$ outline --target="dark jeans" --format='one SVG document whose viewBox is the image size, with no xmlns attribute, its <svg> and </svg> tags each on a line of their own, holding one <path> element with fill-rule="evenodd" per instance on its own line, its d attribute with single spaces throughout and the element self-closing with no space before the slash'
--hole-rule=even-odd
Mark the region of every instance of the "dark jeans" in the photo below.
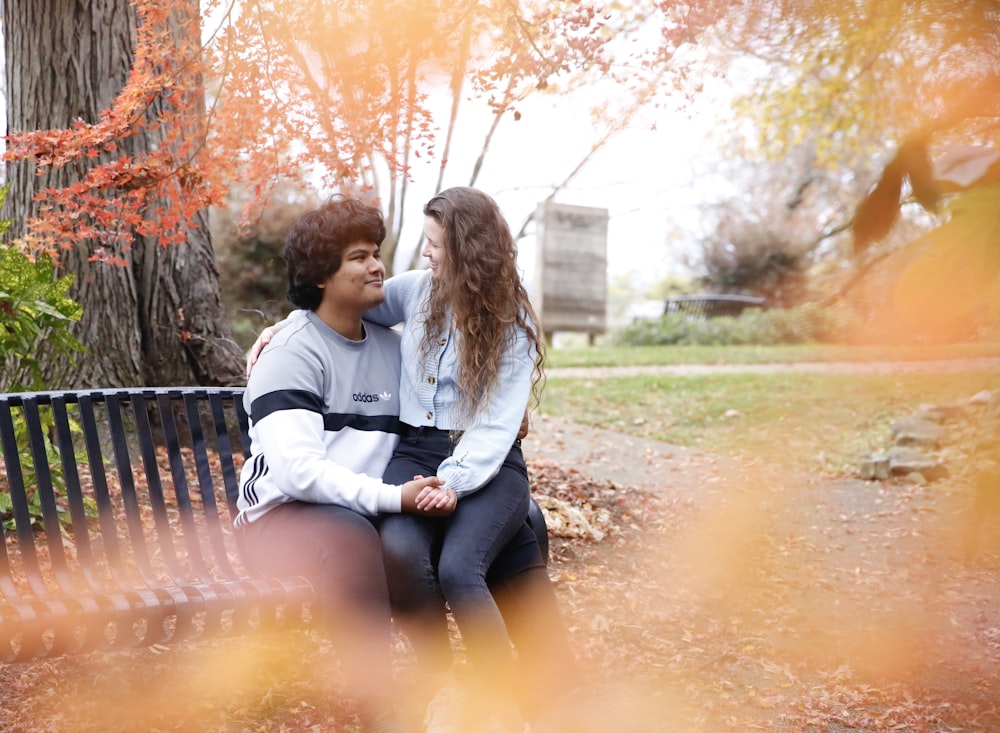
<svg viewBox="0 0 1000 733">
<path fill-rule="evenodd" d="M 335 505 L 292 502 L 275 508 L 238 531 L 241 551 L 250 570 L 261 575 L 302 575 L 310 580 L 318 593 L 318 617 L 335 643 L 356 696 L 369 700 L 385 695 L 392 687 L 390 650 L 392 640 L 391 613 L 379 535 L 370 519 L 352 510 Z"/>
<path fill-rule="evenodd" d="M 453 515 L 441 518 L 404 514 L 381 516 L 379 527 L 391 600 L 422 662 L 437 670 L 449 668 L 451 655 L 445 612 L 445 599 L 461 631 L 470 660 L 480 673 L 510 679 L 513 660 L 508 632 L 503 617 L 487 583 L 487 573 L 502 549 L 524 530 L 530 531 L 526 523 L 530 498 L 527 472 L 519 444 L 513 446 L 496 476 L 486 486 L 460 499 Z M 402 439 L 383 477 L 388 483 L 402 483 L 419 475 L 434 475 L 440 462 L 452 452 L 450 433 L 430 428 L 410 429 Z M 527 548 L 533 560 L 541 558 L 533 536 L 534 550 L 528 541 Z"/>
</svg>

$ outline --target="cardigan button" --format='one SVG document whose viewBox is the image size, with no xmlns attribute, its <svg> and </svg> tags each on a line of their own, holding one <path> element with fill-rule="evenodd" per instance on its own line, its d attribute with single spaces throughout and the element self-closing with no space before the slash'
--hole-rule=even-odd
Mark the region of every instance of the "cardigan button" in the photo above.
<svg viewBox="0 0 1000 733">
<path fill-rule="evenodd" d="M 433 418 L 433 413 L 430 411 L 429 410 L 426 414 L 426 416 L 428 420 L 432 420 Z"/>
<path fill-rule="evenodd" d="M 436 381 L 435 377 L 433 375 L 428 377 L 428 383 L 432 385 L 434 385 Z"/>
</svg>

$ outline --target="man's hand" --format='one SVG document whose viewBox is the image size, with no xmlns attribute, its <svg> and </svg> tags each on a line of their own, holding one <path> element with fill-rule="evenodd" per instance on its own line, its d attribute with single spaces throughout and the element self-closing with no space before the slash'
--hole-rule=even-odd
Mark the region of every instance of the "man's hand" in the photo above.
<svg viewBox="0 0 1000 733">
<path fill-rule="evenodd" d="M 454 491 L 443 487 L 441 479 L 435 476 L 429 477 L 416 476 L 412 481 L 407 482 L 402 485 L 402 511 L 427 516 L 447 516 L 453 512 L 457 503 L 457 497 Z"/>
<path fill-rule="evenodd" d="M 270 341 L 277 332 L 281 330 L 281 326 L 277 324 L 264 328 L 250 349 L 247 354 L 246 373 L 248 379 L 253 367 L 259 357 L 262 350 Z"/>
</svg>

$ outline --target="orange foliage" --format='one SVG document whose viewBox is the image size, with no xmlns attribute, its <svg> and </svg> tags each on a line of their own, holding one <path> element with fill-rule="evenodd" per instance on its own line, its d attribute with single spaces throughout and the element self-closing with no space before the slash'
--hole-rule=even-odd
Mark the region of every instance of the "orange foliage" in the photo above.
<svg viewBox="0 0 1000 733">
<path fill-rule="evenodd" d="M 376 188 L 376 172 L 388 169 L 392 182 L 407 177 L 409 156 L 434 157 L 441 121 L 434 119 L 428 99 L 438 90 L 447 92 L 456 74 L 470 81 L 472 93 L 487 102 L 496 116 L 509 111 L 528 93 L 583 68 L 607 70 L 603 49 L 611 35 L 602 32 L 606 19 L 588 5 L 569 1 L 521 7 L 506 2 L 487 7 L 476 1 L 415 3 L 410 0 L 364 0 L 312 2 L 261 0 L 239 6 L 211 0 L 200 14 L 194 0 L 130 0 L 139 21 L 130 78 L 111 106 L 95 120 L 77 120 L 67 129 L 13 131 L 7 138 L 6 160 L 31 163 L 39 173 L 57 169 L 73 172 L 68 186 L 36 191 L 39 215 L 25 225 L 27 246 L 58 256 L 59 250 L 86 245 L 95 260 L 116 261 L 138 235 L 155 238 L 164 246 L 181 241 L 194 216 L 209 205 L 221 205 L 228 186 L 236 181 L 256 195 L 249 207 L 257 209 L 277 181 L 312 171 L 322 173 L 325 184 L 357 191 Z M 151 140 L 147 153 L 125 153 L 123 140 Z"/>
<path fill-rule="evenodd" d="M 27 223 L 25 241 L 30 248 L 58 257 L 58 252 L 90 241 L 93 260 L 120 261 L 111 251 L 127 249 L 136 233 L 156 238 L 164 245 L 184 240 L 183 228 L 201 208 L 221 200 L 224 190 L 220 176 L 207 174 L 202 154 L 205 131 L 200 99 L 200 78 L 205 71 L 201 54 L 199 16 L 185 13 L 184 2 L 159 3 L 148 0 L 133 1 L 139 19 L 134 61 L 128 83 L 112 104 L 96 121 L 76 120 L 71 128 L 14 132 L 7 137 L 6 161 L 32 161 L 38 174 L 61 167 L 77 171 L 74 182 L 64 187 L 36 191 L 39 215 Z M 121 153 L 120 141 L 149 132 L 157 133 L 155 150 L 141 157 Z M 150 205 L 155 201 L 170 201 L 169 211 Z"/>
</svg>

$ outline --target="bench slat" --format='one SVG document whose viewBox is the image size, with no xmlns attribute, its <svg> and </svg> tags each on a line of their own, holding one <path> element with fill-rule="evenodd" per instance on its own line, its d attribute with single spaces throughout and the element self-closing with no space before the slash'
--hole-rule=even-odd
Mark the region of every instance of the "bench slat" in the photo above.
<svg viewBox="0 0 1000 733">
<path fill-rule="evenodd" d="M 231 526 L 238 512 L 236 505 L 239 480 L 232 448 L 230 422 L 226 418 L 225 406 L 217 394 L 209 395 L 209 402 L 213 429 L 211 433 L 216 441 L 214 447 L 222 476 L 222 486 L 227 489 L 223 494 L 225 515 L 220 508 L 214 488 L 217 483 L 211 475 L 206 443 L 195 443 L 196 459 L 201 500 L 208 510 L 206 514 L 206 529 L 214 560 L 214 567 L 218 568 L 227 579 L 234 580 L 239 576 L 229 562 L 229 554 L 226 549 L 222 521 L 226 521 L 226 527 Z M 236 436 L 241 442 L 241 456 L 249 455 L 249 440 L 243 426 L 249 426 L 239 418 L 246 418 L 241 405 L 235 412 L 236 422 L 240 429 Z M 187 395 L 186 400 L 189 417 L 198 409 L 193 395 Z"/>
<path fill-rule="evenodd" d="M 111 395 L 106 399 L 107 418 L 110 429 L 114 459 L 122 504 L 128 543 L 124 546 L 128 549 L 130 562 L 128 566 L 138 572 L 147 587 L 156 588 L 159 584 L 151 564 L 135 482 L 132 463 L 121 410 L 121 401 L 117 396 Z M 154 526 L 157 532 L 162 531 L 163 509 L 154 504 L 153 509 Z"/>
<path fill-rule="evenodd" d="M 86 458 L 97 508 L 100 535 L 100 541 L 98 551 L 91 559 L 94 564 L 105 568 L 109 571 L 118 591 L 132 587 L 133 583 L 126 577 L 119 541 L 115 513 L 107 480 L 93 397 L 87 393 L 79 396 L 79 406 L 83 435 L 86 445 Z M 78 531 L 89 533 L 88 524 L 85 523 Z M 99 582 L 93 589 L 98 592 L 103 584 Z M 100 562 L 103 556 L 104 564 Z"/>
<path fill-rule="evenodd" d="M 99 582 L 92 572 L 94 566 L 93 551 L 87 526 L 87 517 L 80 477 L 75 456 L 75 449 L 65 396 L 55 395 L 51 401 L 57 443 L 64 472 L 63 476 L 71 521 L 71 534 L 79 562 L 79 568 L 86 586 L 92 590 L 99 586 Z"/>
<path fill-rule="evenodd" d="M 46 590 L 42 581 L 34 540 L 34 533 L 20 457 L 19 447 L 15 441 L 15 431 L 12 418 L 9 414 L 3 414 L 0 418 L 0 432 L 5 458 L 12 451 L 14 455 L 11 460 L 5 461 L 9 494 L 12 502 L 12 511 L 15 524 L 15 532 L 21 551 L 20 555 L 22 571 L 34 594 L 45 594 Z M 19 598 L 20 594 L 14 596 Z"/>
<path fill-rule="evenodd" d="M 62 592 L 73 592 L 74 585 L 69 573 L 61 535 L 60 521 L 50 469 L 47 448 L 42 428 L 37 401 L 32 401 L 24 405 L 23 417 L 27 430 L 32 458 L 32 465 L 36 475 L 35 493 L 40 505 L 49 563 L 56 582 Z M 33 576 L 37 574 L 36 579 L 42 578 L 36 566 Z"/>
</svg>

